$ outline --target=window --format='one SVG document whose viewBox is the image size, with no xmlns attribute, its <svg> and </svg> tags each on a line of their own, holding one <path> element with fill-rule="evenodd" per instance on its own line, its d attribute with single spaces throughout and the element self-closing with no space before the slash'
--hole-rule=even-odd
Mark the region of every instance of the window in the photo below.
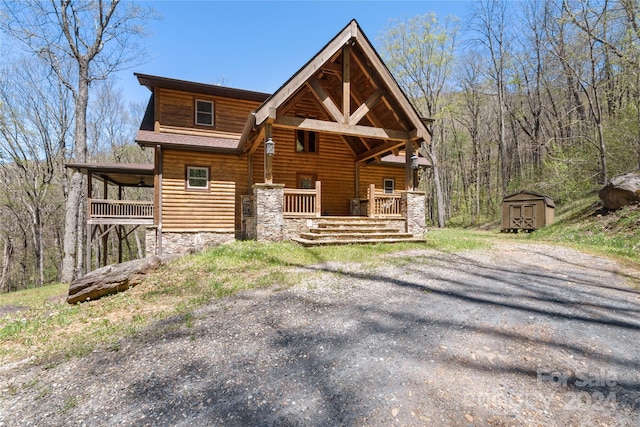
<svg viewBox="0 0 640 427">
<path fill-rule="evenodd" d="M 186 185 L 187 189 L 197 189 L 204 190 L 208 189 L 209 183 L 209 167 L 203 167 L 187 166 L 187 179 Z"/>
<path fill-rule="evenodd" d="M 214 119 L 213 115 L 214 111 L 213 101 L 196 100 L 196 113 L 195 120 L 197 125 L 214 126 Z"/>
<path fill-rule="evenodd" d="M 394 193 L 395 186 L 395 182 L 394 179 L 384 179 L 383 182 L 384 193 Z"/>
<path fill-rule="evenodd" d="M 316 175 L 316 174 L 297 173 L 298 188 L 301 189 L 315 189 L 315 184 L 317 180 Z"/>
<path fill-rule="evenodd" d="M 318 153 L 318 136 L 316 132 L 301 130 L 296 130 L 296 151 L 299 152 Z"/>
</svg>

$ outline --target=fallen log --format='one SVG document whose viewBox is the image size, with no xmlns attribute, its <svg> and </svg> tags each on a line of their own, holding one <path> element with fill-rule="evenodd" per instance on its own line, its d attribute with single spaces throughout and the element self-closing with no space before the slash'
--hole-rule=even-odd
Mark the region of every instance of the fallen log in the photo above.
<svg viewBox="0 0 640 427">
<path fill-rule="evenodd" d="M 176 256 L 168 257 L 151 256 L 147 258 L 134 260 L 118 264 L 109 265 L 90 272 L 82 277 L 75 280 L 70 285 L 67 300 L 69 304 L 97 299 L 103 296 L 112 294 L 123 291 L 140 284 L 145 275 L 154 270 Z"/>
</svg>

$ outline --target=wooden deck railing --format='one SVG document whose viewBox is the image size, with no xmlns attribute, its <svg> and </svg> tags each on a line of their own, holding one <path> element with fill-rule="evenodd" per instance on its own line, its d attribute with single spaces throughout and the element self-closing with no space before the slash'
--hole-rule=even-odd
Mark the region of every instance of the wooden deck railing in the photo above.
<svg viewBox="0 0 640 427">
<path fill-rule="evenodd" d="M 284 201 L 283 214 L 287 216 L 321 216 L 321 181 L 315 181 L 316 189 L 284 189 Z"/>
<path fill-rule="evenodd" d="M 105 219 L 109 218 L 114 219 L 149 219 L 153 220 L 154 216 L 153 210 L 154 206 L 152 201 L 130 201 L 116 200 L 94 199 L 88 199 L 89 209 L 89 219 Z"/>
<path fill-rule="evenodd" d="M 401 202 L 401 194 L 397 192 L 391 193 L 386 193 L 382 190 L 376 190 L 374 184 L 371 184 L 368 192 L 368 217 L 402 217 Z"/>
</svg>

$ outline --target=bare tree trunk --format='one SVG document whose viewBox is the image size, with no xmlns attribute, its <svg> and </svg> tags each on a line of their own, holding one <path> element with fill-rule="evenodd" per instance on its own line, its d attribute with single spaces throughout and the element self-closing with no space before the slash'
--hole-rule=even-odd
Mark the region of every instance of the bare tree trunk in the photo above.
<svg viewBox="0 0 640 427">
<path fill-rule="evenodd" d="M 66 206 L 65 224 L 64 255 L 61 281 L 68 284 L 81 275 L 82 269 L 82 242 L 84 234 L 82 230 L 83 224 L 79 224 L 80 216 L 80 209 L 83 209 L 84 177 L 79 171 L 74 170 L 71 175 L 69 190 Z M 75 152 L 75 161 L 79 163 L 87 163 L 87 128 L 86 123 L 89 92 L 89 62 L 78 60 L 78 87 L 75 99 L 75 130 L 74 134 Z"/>
<path fill-rule="evenodd" d="M 9 237 L 3 234 L 3 246 L 2 267 L 2 271 L 0 275 L 0 293 L 8 292 L 8 274 L 11 261 L 13 253 L 13 246 L 11 241 Z"/>
<path fill-rule="evenodd" d="M 444 206 L 445 206 L 444 200 L 437 159 L 433 152 L 432 153 L 433 142 L 428 145 L 423 142 L 420 148 L 421 154 L 425 157 L 429 158 L 432 164 L 434 186 L 436 194 L 437 213 L 438 225 L 439 228 L 443 228 L 445 224 Z"/>
<path fill-rule="evenodd" d="M 63 250 L 64 254 L 60 281 L 67 283 L 72 282 L 76 277 L 76 260 L 78 232 L 77 228 L 78 222 L 78 208 L 81 198 L 82 175 L 78 170 L 73 170 L 69 181 L 68 194 L 66 205 L 65 222 L 65 229 L 63 243 Z"/>
</svg>

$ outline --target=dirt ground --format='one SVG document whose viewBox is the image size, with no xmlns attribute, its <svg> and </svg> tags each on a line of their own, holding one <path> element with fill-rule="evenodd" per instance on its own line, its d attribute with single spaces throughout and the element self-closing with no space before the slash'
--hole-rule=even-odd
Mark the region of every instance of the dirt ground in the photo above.
<svg viewBox="0 0 640 427">
<path fill-rule="evenodd" d="M 117 346 L 53 366 L 20 365 L 0 367 L 0 426 L 94 425 L 275 426 L 481 426 L 485 425 L 546 426 L 640 426 L 640 272 L 627 269 L 611 261 L 559 247 L 505 241 L 488 250 L 449 254 L 424 249 L 385 256 L 375 268 L 353 263 L 333 263 L 299 267 L 294 270 L 308 272 L 306 281 L 296 287 L 255 290 L 217 301 L 190 316 L 160 322 Z"/>
</svg>

